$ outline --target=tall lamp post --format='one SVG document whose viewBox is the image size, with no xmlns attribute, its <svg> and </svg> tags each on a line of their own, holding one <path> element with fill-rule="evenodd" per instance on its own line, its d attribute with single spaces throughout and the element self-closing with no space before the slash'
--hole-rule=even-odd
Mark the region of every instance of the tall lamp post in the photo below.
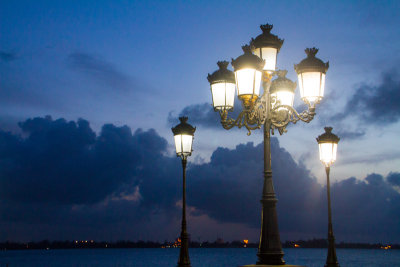
<svg viewBox="0 0 400 267">
<path fill-rule="evenodd" d="M 186 171 L 187 157 L 191 155 L 192 151 L 192 146 L 194 137 L 194 133 L 196 128 L 187 123 L 188 117 L 179 117 L 180 124 L 172 128 L 172 130 L 174 137 L 176 152 L 177 156 L 181 158 L 182 162 L 183 174 L 183 188 L 182 209 L 182 213 L 181 236 L 180 234 L 181 243 L 180 254 L 177 267 L 191 267 L 188 249 L 189 243 L 189 236 L 186 229 L 187 225 L 186 220 Z"/>
<path fill-rule="evenodd" d="M 276 71 L 277 55 L 283 43 L 281 39 L 271 33 L 272 25 L 267 24 L 260 26 L 262 34 L 251 40 L 250 44 L 242 47 L 244 54 L 232 60 L 233 72 L 227 69 L 229 64 L 226 60 L 218 62 L 219 70 L 207 75 L 211 90 L 214 110 L 220 113 L 222 127 L 228 130 L 236 126 L 240 128 L 245 126 L 250 136 L 252 130 L 259 129 L 264 125 L 264 182 L 261 201 L 262 206 L 261 231 L 258 252 L 257 266 L 268 265 L 285 265 L 279 233 L 276 206 L 277 201 L 272 180 L 270 136 L 277 129 L 281 135 L 287 131 L 286 127 L 290 122 L 295 123 L 300 120 L 308 123 L 314 118 L 316 106 L 324 96 L 325 75 L 330 63 L 325 63 L 316 57 L 317 48 L 309 48 L 305 50 L 307 57 L 294 67 L 298 76 L 301 98 L 309 108 L 299 114 L 293 107 L 294 94 L 297 84 L 285 77 L 288 71 Z M 236 86 L 237 94 L 242 103 L 242 110 L 236 119 L 228 118 L 228 112 L 233 111 Z M 263 93 L 259 92 L 262 83 Z M 277 79 L 272 80 L 276 75 Z"/>
<path fill-rule="evenodd" d="M 339 267 L 336 254 L 335 245 L 335 240 L 333 232 L 332 221 L 331 209 L 330 190 L 330 180 L 329 176 L 330 172 L 330 166 L 336 161 L 337 147 L 340 138 L 332 133 L 332 127 L 324 127 L 325 131 L 322 135 L 318 136 L 317 140 L 319 147 L 320 160 L 324 164 L 326 172 L 327 178 L 327 188 L 328 210 L 328 253 L 325 267 Z"/>
</svg>

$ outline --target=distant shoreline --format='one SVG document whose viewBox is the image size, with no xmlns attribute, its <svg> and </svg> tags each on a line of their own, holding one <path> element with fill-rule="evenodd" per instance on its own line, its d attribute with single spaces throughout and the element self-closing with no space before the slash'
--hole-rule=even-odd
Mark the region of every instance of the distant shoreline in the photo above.
<svg viewBox="0 0 400 267">
<path fill-rule="evenodd" d="M 110 242 L 89 240 L 59 241 L 52 241 L 44 240 L 42 241 L 25 243 L 8 241 L 4 242 L 0 242 L 0 250 L 20 250 L 43 249 L 83 249 L 106 248 L 175 248 L 180 247 L 179 240 L 172 242 L 167 241 L 162 243 L 149 241 L 122 241 Z M 258 243 L 246 243 L 239 241 L 225 242 L 220 239 L 216 241 L 212 242 L 207 241 L 203 242 L 190 242 L 190 248 L 258 248 Z M 388 244 L 376 243 L 372 244 L 368 243 L 353 243 L 341 242 L 336 244 L 336 248 L 363 249 L 383 249 L 387 250 L 394 249 L 400 249 L 400 244 Z M 303 240 L 291 241 L 287 241 L 281 244 L 283 248 L 327 248 L 327 239 L 313 239 L 305 241 Z"/>
</svg>

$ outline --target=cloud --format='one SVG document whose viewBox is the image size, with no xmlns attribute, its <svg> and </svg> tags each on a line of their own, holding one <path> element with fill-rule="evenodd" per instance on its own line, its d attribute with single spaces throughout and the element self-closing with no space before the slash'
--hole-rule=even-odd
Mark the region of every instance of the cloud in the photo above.
<svg viewBox="0 0 400 267">
<path fill-rule="evenodd" d="M 9 62 L 13 61 L 17 59 L 17 57 L 16 53 L 10 52 L 0 51 L 0 57 L 1 61 L 8 62 Z"/>
<path fill-rule="evenodd" d="M 366 132 L 365 130 L 358 130 L 354 131 L 340 130 L 337 134 L 340 138 L 342 140 L 350 140 L 359 139 L 365 136 Z"/>
<path fill-rule="evenodd" d="M 374 164 L 386 161 L 392 161 L 400 158 L 400 152 L 396 151 L 397 152 L 388 152 L 372 154 L 362 156 L 350 157 L 341 163 L 343 165 L 353 164 L 355 163 L 370 164 L 374 163 Z"/>
<path fill-rule="evenodd" d="M 192 180 L 193 185 L 189 189 L 190 205 L 196 207 L 198 213 L 203 213 L 218 221 L 225 223 L 240 223 L 258 229 L 260 222 L 260 208 L 259 200 L 261 196 L 263 163 L 263 148 L 262 144 L 255 146 L 251 143 L 238 145 L 235 149 L 218 148 L 213 154 L 209 163 L 191 167 L 189 176 Z M 396 210 L 400 205 L 400 194 L 391 186 L 390 182 L 397 183 L 397 173 L 387 176 L 388 183 L 381 175 L 371 174 L 362 181 L 353 178 L 349 178 L 337 183 L 333 183 L 331 188 L 335 229 L 336 236 L 341 240 L 366 242 L 388 240 L 400 240 L 400 229 L 394 225 L 400 222 L 400 216 Z M 326 205 L 326 187 L 321 186 L 302 165 L 298 165 L 286 151 L 280 147 L 277 138 L 272 138 L 272 162 L 274 182 L 278 200 L 277 206 L 278 210 L 279 226 L 283 237 L 294 239 L 299 238 L 322 237 L 326 235 L 327 210 Z M 372 218 L 369 214 L 377 214 Z"/>
<path fill-rule="evenodd" d="M 133 132 L 126 126 L 118 127 L 111 124 L 105 124 L 97 135 L 86 120 L 68 121 L 64 119 L 54 119 L 48 117 L 28 119 L 20 123 L 21 135 L 0 131 L 0 221 L 2 225 L 0 239 L 18 240 L 43 239 L 74 239 L 84 238 L 114 240 L 119 239 L 172 239 L 179 234 L 180 207 L 182 179 L 180 159 L 168 156 L 168 143 L 153 130 L 137 130 Z M 189 164 L 187 176 L 187 199 L 189 207 L 189 219 L 199 222 L 210 221 L 215 229 L 210 229 L 208 224 L 200 223 L 194 231 L 199 235 L 210 237 L 207 233 L 213 233 L 230 225 L 252 234 L 251 239 L 256 240 L 260 221 L 260 202 L 263 179 L 263 144 L 238 144 L 235 149 L 216 148 L 209 163 Z M 335 233 L 339 240 L 400 242 L 399 222 L 400 195 L 395 189 L 398 173 L 391 173 L 385 178 L 377 174 L 371 174 L 363 181 L 351 178 L 332 184 L 332 199 Z M 271 138 L 273 177 L 278 200 L 277 207 L 282 240 L 302 238 L 322 237 L 326 235 L 326 189 L 318 183 L 304 166 L 295 162 L 289 153 L 282 148 L 276 138 Z M 238 238 L 233 231 L 228 230 L 232 239 Z"/>
<path fill-rule="evenodd" d="M 400 117 L 400 107 L 398 104 L 400 101 L 400 80 L 396 71 L 383 73 L 381 83 L 374 86 L 365 84 L 356 89 L 354 94 L 347 103 L 343 113 L 338 113 L 331 117 L 331 119 L 339 121 L 351 116 L 355 116 L 361 119 L 365 123 L 378 125 L 382 125 L 396 123 Z"/>
<path fill-rule="evenodd" d="M 387 176 L 387 180 L 391 185 L 398 186 L 400 187 L 400 173 L 396 172 L 392 172 Z"/>
<path fill-rule="evenodd" d="M 333 185 L 332 191 L 333 214 L 335 225 L 335 232 L 338 238 L 351 235 L 358 240 L 366 242 L 371 233 L 377 236 L 381 236 L 381 240 L 399 240 L 400 232 L 398 225 L 400 222 L 400 214 L 394 211 L 400 207 L 400 194 L 393 189 L 388 183 L 386 183 L 382 176 L 377 174 L 369 174 L 364 181 L 360 181 L 354 178 L 350 178 Z"/>
<path fill-rule="evenodd" d="M 109 124 L 103 126 L 98 137 L 90 127 L 88 121 L 81 119 L 75 122 L 62 119 L 54 120 L 48 116 L 44 118 L 29 119 L 19 124 L 25 138 L 8 132 L 0 132 L 1 171 L 1 199 L 20 202 L 47 202 L 71 205 L 97 203 L 104 200 L 113 194 L 129 194 L 137 184 L 143 180 L 142 173 L 150 170 L 144 167 L 150 164 L 150 157 L 154 163 L 160 158 L 166 149 L 167 145 L 166 141 L 157 135 L 154 130 L 145 131 L 139 130 L 132 134 L 130 128 L 126 126 L 119 127 Z M 143 189 L 146 189 L 146 183 L 142 183 Z"/>
<path fill-rule="evenodd" d="M 176 117 L 186 116 L 190 118 L 191 124 L 200 127 L 204 127 L 216 129 L 223 129 L 220 122 L 220 117 L 219 112 L 215 112 L 213 108 L 212 103 L 206 103 L 189 105 L 185 107 L 180 111 L 178 116 L 174 116 L 173 112 L 169 112 L 167 120 L 169 125 L 174 125 L 176 122 Z M 238 116 L 241 109 L 240 105 L 237 100 L 234 107 L 234 111 L 229 113 L 229 117 L 234 118 Z"/>
<path fill-rule="evenodd" d="M 198 166 L 193 166 L 190 171 L 190 176 L 194 180 L 192 189 L 189 189 L 193 200 L 190 204 L 196 207 L 199 211 L 203 211 L 214 219 L 224 222 L 243 223 L 257 229 L 260 224 L 260 211 L 261 207 L 259 203 L 263 182 L 263 147 L 262 143 L 256 146 L 252 143 L 238 145 L 235 149 L 218 148 L 213 154 L 210 163 Z M 319 198 L 321 187 L 310 175 L 308 171 L 295 163 L 290 154 L 280 147 L 277 138 L 272 138 L 273 174 L 276 191 L 279 201 L 277 206 L 279 211 L 280 229 L 285 232 L 294 231 L 302 231 L 306 233 L 315 232 L 315 228 L 319 228 L 317 220 L 313 220 L 318 213 L 316 209 L 319 204 L 313 200 Z M 292 224 L 293 220 L 296 220 L 296 224 Z"/>
<path fill-rule="evenodd" d="M 108 62 L 89 54 L 80 52 L 76 52 L 70 54 L 67 59 L 68 65 L 71 69 L 83 74 L 97 82 L 112 88 L 113 89 L 128 90 L 132 87 L 132 83 L 130 77 L 124 73 L 120 71 L 112 64 Z"/>
<path fill-rule="evenodd" d="M 163 223 L 166 227 L 179 217 L 179 209 L 176 205 L 181 196 L 180 189 L 181 166 L 177 158 L 165 156 L 168 143 L 153 130 L 144 131 L 138 128 L 133 134 L 128 126 L 117 127 L 111 124 L 104 125 L 98 135 L 91 129 L 88 121 L 81 119 L 77 121 L 55 120 L 48 116 L 43 118 L 33 118 L 20 123 L 21 135 L 0 131 L 0 199 L 1 221 L 10 228 L 21 230 L 12 237 L 8 231 L 0 232 L 0 238 L 14 239 L 49 238 L 71 239 L 71 235 L 91 233 L 101 239 L 107 237 L 108 230 L 119 224 L 125 231 L 109 238 L 125 238 L 126 233 L 131 232 L 131 239 L 139 238 L 145 226 L 145 222 L 153 218 L 152 226 L 162 228 L 156 224 Z M 163 234 L 172 239 L 176 235 L 172 232 Z M 43 229 L 43 233 L 37 233 L 38 229 Z M 64 234 L 58 234 L 61 228 Z M 149 235 L 154 239 L 157 235 Z"/>
</svg>

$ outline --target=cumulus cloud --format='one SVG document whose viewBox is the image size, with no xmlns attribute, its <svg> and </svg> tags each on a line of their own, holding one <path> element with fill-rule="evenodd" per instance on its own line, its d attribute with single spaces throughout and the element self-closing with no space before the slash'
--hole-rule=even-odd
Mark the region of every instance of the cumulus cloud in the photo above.
<svg viewBox="0 0 400 267">
<path fill-rule="evenodd" d="M 400 187 L 400 173 L 396 172 L 392 172 L 387 176 L 387 180 L 391 185 L 398 186 Z"/>
<path fill-rule="evenodd" d="M 399 240 L 400 232 L 398 226 L 400 222 L 400 215 L 397 210 L 400 206 L 400 195 L 385 181 L 381 175 L 375 174 L 371 174 L 366 177 L 364 182 L 354 178 L 350 178 L 333 185 L 332 189 L 333 209 L 336 231 L 338 237 L 351 236 L 355 239 L 366 242 L 372 233 L 377 236 L 381 236 L 381 240 Z"/>
<path fill-rule="evenodd" d="M 77 121 L 55 120 L 49 117 L 33 118 L 20 123 L 22 135 L 0 131 L 0 221 L 3 226 L 0 235 L 3 239 L 34 238 L 65 239 L 90 234 L 92 238 L 107 239 L 174 238 L 179 232 L 180 207 L 182 174 L 179 159 L 167 155 L 167 141 L 152 130 L 144 131 L 139 129 L 133 132 L 126 126 L 118 127 L 111 124 L 105 124 L 97 135 L 91 128 L 88 121 L 81 119 Z M 189 164 L 187 178 L 189 218 L 209 218 L 214 226 L 221 230 L 220 225 L 235 225 L 253 232 L 260 227 L 260 201 L 263 178 L 263 144 L 239 144 L 235 149 L 216 148 L 209 163 Z M 339 240 L 382 241 L 400 242 L 399 222 L 400 195 L 396 190 L 398 173 L 391 173 L 385 178 L 377 174 L 371 174 L 363 181 L 351 178 L 332 184 L 332 198 L 335 232 Z M 277 206 L 280 230 L 284 239 L 322 237 L 326 235 L 326 188 L 319 184 L 302 164 L 297 164 L 288 152 L 280 147 L 277 138 L 271 138 L 273 177 L 278 200 Z M 195 231 L 200 235 L 212 231 L 204 223 Z"/>
<path fill-rule="evenodd" d="M 165 215 L 157 221 L 162 221 L 168 218 L 172 223 L 179 213 L 175 203 L 180 199 L 179 177 L 181 177 L 180 166 L 176 159 L 164 156 L 168 143 L 153 130 L 144 131 L 139 129 L 132 133 L 130 128 L 126 126 L 119 127 L 109 124 L 104 125 L 99 134 L 94 133 L 87 121 L 82 119 L 75 122 L 62 119 L 53 120 L 50 116 L 30 119 L 19 124 L 23 135 L 0 131 L 0 198 L 1 220 L 12 228 L 18 228 L 25 234 L 24 238 L 67 238 L 77 232 L 83 233 L 89 224 L 99 238 L 104 238 L 103 231 L 118 225 L 124 225 L 125 231 L 139 234 L 143 227 L 133 231 L 131 227 L 142 223 L 151 216 Z M 54 235 L 48 230 L 38 233 L 36 229 L 52 229 L 57 226 L 65 232 L 64 236 Z M 11 239 L 22 238 L 17 232 L 14 237 L 3 231 L 0 235 Z M 119 233 L 118 238 L 125 236 Z"/>
</svg>

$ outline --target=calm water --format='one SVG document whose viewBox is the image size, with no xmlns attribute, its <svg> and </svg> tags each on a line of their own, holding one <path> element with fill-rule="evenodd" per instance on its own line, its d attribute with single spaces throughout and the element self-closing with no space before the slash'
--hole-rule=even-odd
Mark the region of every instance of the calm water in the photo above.
<svg viewBox="0 0 400 267">
<path fill-rule="evenodd" d="M 7 266 L 11 267 L 18 266 L 50 267 L 55 266 L 91 266 L 107 266 L 164 267 L 175 267 L 178 259 L 179 249 L 83 249 L 79 250 L 41 250 L 19 251 L 0 251 L 0 267 Z M 190 255 L 192 267 L 234 267 L 246 264 L 252 264 L 256 262 L 256 249 L 249 248 L 245 249 L 235 248 L 237 249 L 190 249 Z M 372 250 L 362 249 L 337 249 L 338 259 L 341 267 L 368 267 L 377 266 L 381 267 L 390 266 L 400 266 L 400 250 L 380 250 L 376 249 Z M 326 249 L 285 249 L 285 259 L 288 264 L 294 264 L 312 267 L 316 266 L 320 267 L 324 266 L 326 255 Z"/>
</svg>

